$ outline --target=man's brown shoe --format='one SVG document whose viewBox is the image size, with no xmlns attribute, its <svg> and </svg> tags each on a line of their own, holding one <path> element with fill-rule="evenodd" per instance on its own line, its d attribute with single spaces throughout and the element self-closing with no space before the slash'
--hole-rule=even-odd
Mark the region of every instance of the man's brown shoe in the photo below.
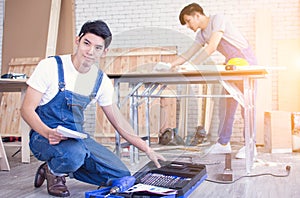
<svg viewBox="0 0 300 198">
<path fill-rule="evenodd" d="M 65 197 L 70 196 L 70 194 L 66 185 L 65 186 L 66 181 L 65 176 L 56 176 L 52 174 L 48 168 L 47 164 L 46 166 L 45 171 L 45 177 L 47 181 L 47 186 L 48 194 L 59 197 Z"/>
<path fill-rule="evenodd" d="M 40 166 L 37 171 L 35 176 L 34 185 L 37 189 L 39 187 L 44 183 L 45 179 L 45 167 L 47 166 L 46 162 L 41 165 Z"/>
</svg>

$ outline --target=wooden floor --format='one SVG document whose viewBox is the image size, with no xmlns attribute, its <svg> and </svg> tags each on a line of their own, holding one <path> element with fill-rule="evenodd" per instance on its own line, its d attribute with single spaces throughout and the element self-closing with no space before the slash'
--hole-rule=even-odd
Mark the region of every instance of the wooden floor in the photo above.
<svg viewBox="0 0 300 198">
<path fill-rule="evenodd" d="M 296 198 L 300 197 L 300 153 L 280 154 L 272 154 L 264 152 L 264 148 L 258 148 L 258 155 L 250 174 L 251 177 L 239 178 L 246 175 L 245 160 L 235 159 L 234 155 L 241 145 L 236 144 L 232 144 L 233 153 L 232 156 L 232 165 L 234 180 L 238 180 L 230 184 L 221 184 L 212 182 L 207 180 L 202 183 L 191 193 L 190 198 L 198 198 L 202 197 L 206 198 L 229 197 L 240 198 L 238 197 L 249 198 L 279 198 L 283 197 Z M 20 152 L 13 157 L 11 156 L 19 149 L 16 147 L 5 146 L 11 168 L 11 171 L 0 171 L 0 197 L 19 197 L 33 198 L 53 197 L 47 194 L 46 182 L 39 188 L 34 188 L 33 183 L 36 169 L 42 163 L 31 157 L 31 164 L 22 164 Z M 209 146 L 201 146 L 203 147 L 183 148 L 178 148 L 169 147 L 165 149 L 159 149 L 162 154 L 169 160 L 177 160 L 205 164 L 206 166 L 209 180 L 217 180 L 224 169 L 224 155 L 218 155 L 208 154 Z M 72 197 L 85 197 L 85 192 L 95 190 L 97 186 L 86 184 L 73 179 L 67 178 L 67 184 Z M 134 164 L 130 164 L 128 157 L 122 157 L 122 159 L 133 173 L 141 168 L 149 160 L 142 154 L 141 159 L 139 163 Z M 286 175 L 285 167 L 288 165 L 292 167 L 288 177 L 276 177 L 268 175 L 252 177 L 255 174 L 265 174 Z"/>
</svg>

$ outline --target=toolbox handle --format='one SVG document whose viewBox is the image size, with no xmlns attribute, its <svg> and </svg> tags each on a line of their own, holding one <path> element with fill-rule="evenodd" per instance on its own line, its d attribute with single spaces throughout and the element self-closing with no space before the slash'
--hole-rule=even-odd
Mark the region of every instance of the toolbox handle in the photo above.
<svg viewBox="0 0 300 198">
<path fill-rule="evenodd" d="M 186 168 L 186 164 L 177 163 L 173 163 L 173 162 L 167 165 L 168 168 L 177 169 L 182 169 Z"/>
</svg>

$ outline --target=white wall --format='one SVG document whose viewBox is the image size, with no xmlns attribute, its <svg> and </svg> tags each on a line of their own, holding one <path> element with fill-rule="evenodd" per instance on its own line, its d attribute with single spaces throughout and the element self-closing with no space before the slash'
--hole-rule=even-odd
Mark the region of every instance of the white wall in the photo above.
<svg viewBox="0 0 300 198">
<path fill-rule="evenodd" d="M 172 45 L 185 46 L 187 41 L 190 42 L 194 39 L 194 33 L 179 23 L 178 17 L 179 13 L 184 6 L 195 1 L 180 0 L 182 1 L 164 0 L 95 0 L 75 0 L 76 23 L 77 33 L 80 27 L 86 20 L 101 19 L 105 20 L 109 24 L 114 36 L 112 47 L 124 47 L 128 46 L 133 47 L 137 46 L 158 45 Z M 281 0 L 223 0 L 215 1 L 205 0 L 200 2 L 196 1 L 203 7 L 206 14 L 222 13 L 228 16 L 233 22 L 244 34 L 255 48 L 255 14 L 256 10 L 263 8 L 271 10 L 273 19 L 273 35 L 270 35 L 274 40 L 299 37 L 300 28 L 299 11 L 299 0 L 289 0 L 285 1 Z"/>
<path fill-rule="evenodd" d="M 187 48 L 194 39 L 195 34 L 179 23 L 178 16 L 182 8 L 186 5 L 193 2 L 199 3 L 203 8 L 207 15 L 218 13 L 222 13 L 229 17 L 247 38 L 255 50 L 256 48 L 255 21 L 258 20 L 255 15 L 257 10 L 264 9 L 271 11 L 272 19 L 272 30 L 271 34 L 272 42 L 269 48 L 273 57 L 269 65 L 273 66 L 277 66 L 277 42 L 280 40 L 300 38 L 300 14 L 299 10 L 300 4 L 299 0 L 229 0 L 223 0 L 213 1 L 209 0 L 197 1 L 180 0 L 182 1 L 166 0 L 112 0 L 108 1 L 102 0 L 94 0 L 90 1 L 80 0 L 76 0 L 76 25 L 78 33 L 80 27 L 86 20 L 101 19 L 105 20 L 109 25 L 114 36 L 113 37 L 112 47 L 128 47 L 178 45 L 180 52 Z M 272 78 L 273 84 L 272 106 L 275 110 L 278 108 L 277 79 L 276 73 L 274 73 Z M 243 123 L 239 120 L 241 114 L 237 113 L 233 139 L 238 141 L 242 139 L 241 130 Z M 217 53 L 211 58 L 217 63 L 223 62 L 223 58 Z"/>
<path fill-rule="evenodd" d="M 194 38 L 195 34 L 180 24 L 178 17 L 179 13 L 184 6 L 193 2 L 197 2 L 203 7 L 206 14 L 222 13 L 228 16 L 247 38 L 255 50 L 256 49 L 255 20 L 260 20 L 255 18 L 256 11 L 260 9 L 266 9 L 271 11 L 272 19 L 272 32 L 270 36 L 272 40 L 270 48 L 273 57 L 270 65 L 277 66 L 277 42 L 283 40 L 300 38 L 300 4 L 299 0 L 222 0 L 215 1 L 207 0 L 198 1 L 178 0 L 177 1 L 171 0 L 75 0 L 75 10 L 76 32 L 78 33 L 79 29 L 84 22 L 88 20 L 102 19 L 108 23 L 113 33 L 113 41 L 111 47 L 129 47 L 152 46 L 178 46 L 180 53 L 190 45 Z M 272 106 L 275 111 L 278 108 L 277 81 L 276 73 L 273 77 L 273 85 Z M 0 38 L 2 37 L 4 0 L 0 0 Z M 237 126 L 235 130 L 237 141 L 240 137 L 241 122 L 237 120 Z M 222 57 L 218 53 L 211 58 L 218 63 L 223 61 Z M 3 39 L 0 39 L 1 44 Z"/>
<path fill-rule="evenodd" d="M 209 1 L 211 0 L 196 1 L 180 0 L 182 1 L 166 0 L 75 0 L 76 33 L 86 20 L 103 19 L 108 23 L 114 36 L 111 47 L 126 47 L 166 45 L 177 45 L 180 51 L 184 50 L 194 40 L 194 33 L 179 23 L 178 16 L 181 9 L 186 5 L 192 2 L 197 2 L 203 7 L 206 14 L 222 13 L 231 18 L 233 22 L 243 33 L 248 39 L 255 49 L 255 11 L 262 8 L 272 11 L 273 27 L 273 32 L 271 36 L 274 42 L 278 40 L 291 39 L 297 39 L 300 35 L 300 12 L 299 10 L 300 4 L 299 0 L 229 0 Z M 4 0 L 0 0 L 0 51 L 2 44 L 3 21 L 4 9 Z M 275 57 L 278 49 L 270 47 Z M 276 57 L 271 64 L 276 65 Z"/>
</svg>

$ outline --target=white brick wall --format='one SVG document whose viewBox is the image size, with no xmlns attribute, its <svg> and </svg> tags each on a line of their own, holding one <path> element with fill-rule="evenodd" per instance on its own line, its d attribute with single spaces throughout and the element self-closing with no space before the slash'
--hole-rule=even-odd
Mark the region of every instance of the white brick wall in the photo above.
<svg viewBox="0 0 300 198">
<path fill-rule="evenodd" d="M 112 0 L 108 1 L 102 0 L 86 1 L 80 0 L 76 0 L 76 23 L 77 31 L 84 22 L 89 19 L 103 19 L 108 23 L 114 36 L 113 37 L 112 47 L 125 47 L 177 45 L 180 53 L 190 45 L 194 38 L 194 33 L 185 27 L 180 25 L 178 18 L 180 10 L 186 5 L 195 1 L 152 0 L 154 1 L 142 0 Z M 230 0 L 232 1 L 223 0 L 215 1 L 205 0 L 198 3 L 203 7 L 206 15 L 218 13 L 222 13 L 228 16 L 247 38 L 255 50 L 255 19 L 255 14 L 256 10 L 264 8 L 272 11 L 273 28 L 272 39 L 276 44 L 276 40 L 299 38 L 300 34 L 300 23 L 299 0 Z M 232 139 L 236 141 L 243 139 L 241 133 L 243 125 L 239 111 L 237 113 L 233 137 Z M 273 108 L 277 110 L 277 79 L 275 74 L 273 80 Z M 276 59 L 277 49 L 274 47 L 269 47 L 273 54 L 272 65 L 277 65 Z M 217 54 L 211 58 L 218 63 L 224 60 Z M 212 126 L 213 131 L 216 131 L 217 126 Z M 217 117 L 215 112 L 214 121 Z M 190 130 L 195 129 L 192 125 Z"/>
<path fill-rule="evenodd" d="M 129 0 L 123 1 L 116 0 L 108 1 L 96 1 L 99 2 L 89 7 L 85 1 L 80 1 L 76 0 L 76 21 L 77 33 L 80 27 L 86 20 L 101 19 L 105 20 L 109 25 L 113 33 L 113 38 L 112 47 L 118 47 L 120 46 L 125 47 L 148 46 L 176 45 L 178 43 L 191 43 L 194 39 L 185 33 L 187 32 L 185 28 L 180 25 L 178 19 L 178 14 L 181 8 L 185 3 L 181 3 L 177 4 L 170 0 L 158 1 L 159 0 L 149 1 L 144 0 L 140 1 L 135 0 L 127 1 Z M 97 12 L 92 12 L 92 9 Z"/>
<path fill-rule="evenodd" d="M 177 45 L 184 50 L 187 42 L 189 43 L 193 41 L 194 33 L 179 24 L 178 15 L 182 7 L 194 1 L 182 0 L 183 1 L 164 0 L 109 0 L 75 0 L 76 31 L 78 32 L 80 27 L 86 20 L 101 19 L 105 20 L 110 26 L 114 36 L 112 47 L 122 47 L 131 46 L 164 44 Z M 255 11 L 260 8 L 265 8 L 272 11 L 273 19 L 273 33 L 272 38 L 275 40 L 299 38 L 300 25 L 299 14 L 299 0 L 233 0 L 229 1 L 225 0 L 221 0 L 216 2 L 205 0 L 198 3 L 204 8 L 206 14 L 222 13 L 230 17 L 235 25 L 239 27 L 255 48 L 255 37 L 254 32 Z M 2 38 L 4 7 L 4 0 L 0 0 L 0 37 Z M 273 49 L 274 56 L 276 56 L 277 49 Z M 2 39 L 0 40 L 0 49 L 2 45 Z M 127 38 L 128 34 L 132 37 Z M 272 64 L 276 65 L 276 61 Z"/>
<path fill-rule="evenodd" d="M 299 10 L 300 4 L 299 0 L 224 0 L 213 1 L 209 0 L 197 1 L 193 1 L 183 0 L 179 1 L 169 0 L 75 0 L 76 33 L 86 20 L 102 19 L 108 23 L 113 33 L 113 41 L 111 47 L 128 47 L 177 45 L 180 53 L 190 45 L 194 38 L 194 33 L 185 27 L 180 25 L 178 18 L 180 10 L 186 5 L 193 2 L 197 2 L 203 7 L 206 14 L 222 13 L 228 16 L 232 21 L 244 34 L 255 49 L 255 19 L 255 14 L 256 10 L 263 8 L 270 10 L 272 14 L 272 39 L 274 46 L 270 46 L 273 56 L 271 65 L 277 65 L 276 58 L 277 54 L 276 41 L 286 39 L 299 39 L 300 33 L 300 14 Z M 275 111 L 278 107 L 277 82 L 276 74 L 273 77 L 273 87 L 272 106 Z M 233 138 L 238 141 L 241 137 L 241 125 L 238 112 L 237 119 Z M 0 0 L 0 37 L 2 38 L 3 18 L 4 0 Z M 218 55 L 213 55 L 213 60 L 220 63 L 223 59 Z"/>
</svg>

